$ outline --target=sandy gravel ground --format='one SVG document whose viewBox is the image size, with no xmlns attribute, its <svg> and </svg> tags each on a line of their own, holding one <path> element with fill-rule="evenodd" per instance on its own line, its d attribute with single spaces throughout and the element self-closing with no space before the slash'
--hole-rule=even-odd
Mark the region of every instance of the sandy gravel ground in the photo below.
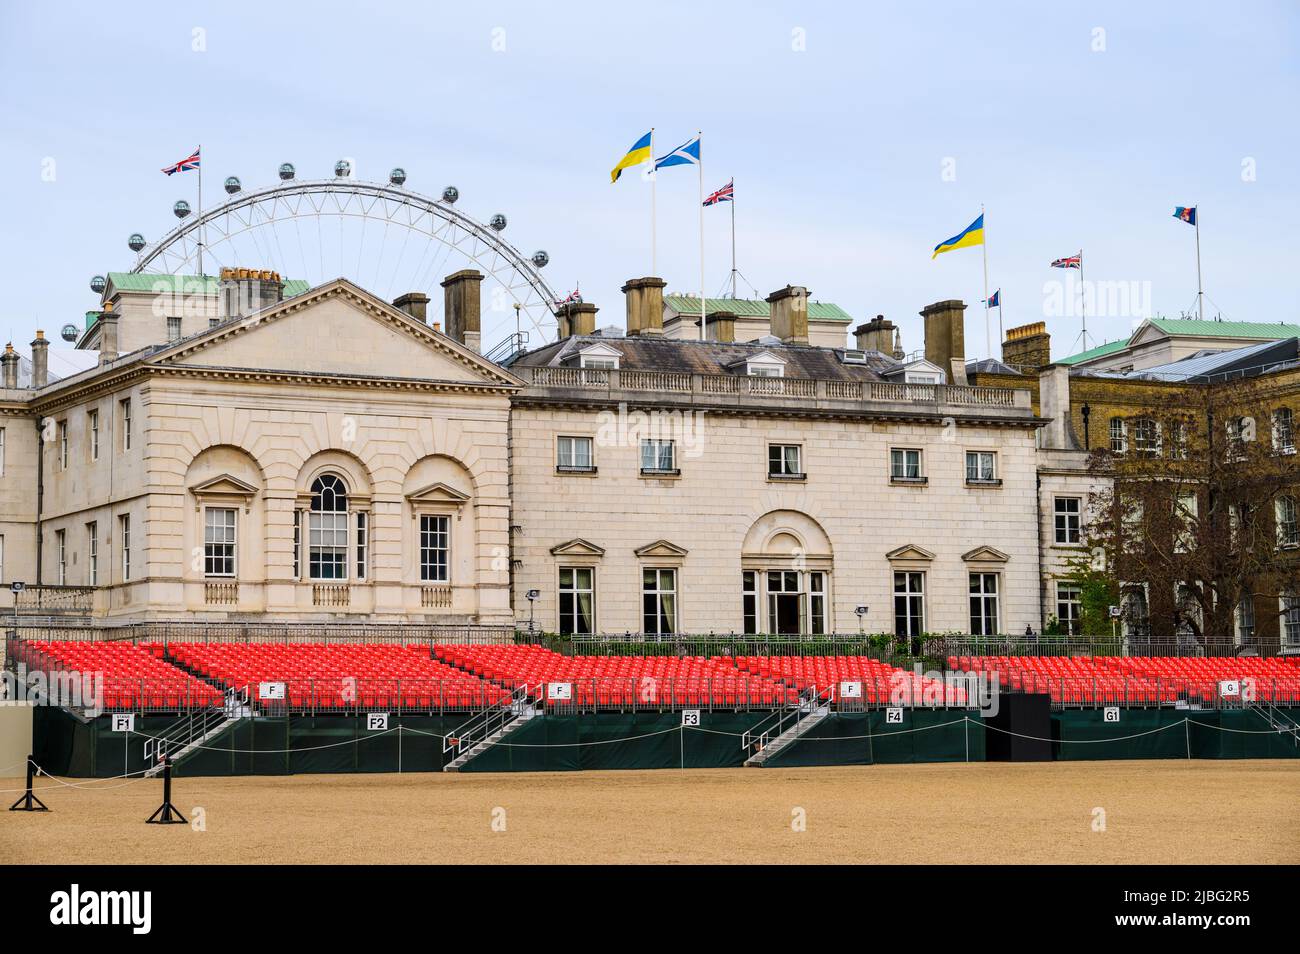
<svg viewBox="0 0 1300 954">
<path fill-rule="evenodd" d="M 1300 863 L 1300 761 L 1115 761 L 1038 764 L 931 764 L 840 768 L 593 772 L 588 773 L 347 775 L 176 780 L 174 802 L 200 826 L 145 826 L 144 820 L 160 802 L 161 781 L 80 781 L 69 789 L 46 777 L 37 781 L 51 814 L 0 813 L 0 856 L 6 865 L 37 863 L 466 863 L 619 862 L 642 863 L 1022 862 L 1139 863 Z M 0 779 L 7 808 L 22 780 Z"/>
</svg>

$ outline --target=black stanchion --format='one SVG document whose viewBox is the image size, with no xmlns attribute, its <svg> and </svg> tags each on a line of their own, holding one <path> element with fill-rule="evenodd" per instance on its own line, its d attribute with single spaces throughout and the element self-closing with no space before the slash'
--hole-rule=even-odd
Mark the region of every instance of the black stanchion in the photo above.
<svg viewBox="0 0 1300 954">
<path fill-rule="evenodd" d="M 168 756 L 162 755 L 161 759 L 163 766 L 163 781 L 164 785 L 163 804 L 147 819 L 146 824 L 185 824 L 188 820 L 171 804 L 171 764 Z"/>
<path fill-rule="evenodd" d="M 27 761 L 26 788 L 25 794 L 21 797 L 10 807 L 9 811 L 49 811 L 48 807 L 33 793 L 33 780 L 36 767 L 33 756 L 29 754 Z"/>
</svg>

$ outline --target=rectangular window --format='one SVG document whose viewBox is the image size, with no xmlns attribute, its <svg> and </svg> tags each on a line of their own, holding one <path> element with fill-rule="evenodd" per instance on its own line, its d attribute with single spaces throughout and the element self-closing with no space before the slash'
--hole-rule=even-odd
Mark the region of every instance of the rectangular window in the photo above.
<svg viewBox="0 0 1300 954">
<path fill-rule="evenodd" d="M 1242 596 L 1236 608 L 1235 616 L 1237 641 L 1238 645 L 1247 645 L 1254 639 L 1256 622 L 1255 615 L 1254 599 L 1253 594 L 1246 592 Z"/>
<path fill-rule="evenodd" d="M 767 571 L 768 633 L 780 635 L 798 635 L 805 632 L 805 596 L 800 585 L 800 572 L 791 570 Z"/>
<path fill-rule="evenodd" d="M 4 561 L 4 535 L 0 534 L 0 582 L 3 582 L 4 578 L 4 571 L 3 567 Z"/>
<path fill-rule="evenodd" d="M 347 563 L 349 516 L 345 510 L 333 511 L 313 511 L 309 512 L 308 530 L 309 556 L 309 576 L 314 581 L 342 581 L 347 579 Z"/>
<path fill-rule="evenodd" d="M 998 597 L 998 573 L 971 573 L 969 580 L 969 591 L 971 635 L 988 636 L 996 635 L 1000 632 Z"/>
<path fill-rule="evenodd" d="M 742 571 L 742 606 L 743 630 L 746 635 L 754 635 L 758 633 L 758 608 L 757 575 L 756 571 Z"/>
<path fill-rule="evenodd" d="M 996 480 L 995 453 L 982 451 L 966 451 L 966 482 L 992 482 Z"/>
<path fill-rule="evenodd" d="M 593 446 L 591 437 L 574 437 L 562 436 L 557 439 L 557 470 L 571 472 L 590 472 L 595 470 L 593 459 Z"/>
<path fill-rule="evenodd" d="M 590 635 L 594 633 L 594 569 L 587 567 L 559 567 L 559 630 L 561 635 Z"/>
<path fill-rule="evenodd" d="M 1081 498 L 1073 497 L 1055 497 L 1054 502 L 1054 540 L 1056 544 L 1067 545 L 1078 545 L 1081 541 Z"/>
<path fill-rule="evenodd" d="M 205 512 L 204 545 L 204 568 L 205 576 L 216 577 L 233 577 L 235 573 L 236 511 L 232 508 L 207 508 Z"/>
<path fill-rule="evenodd" d="M 1291 647 L 1300 647 L 1300 595 L 1287 595 L 1282 597 L 1282 632 L 1284 644 Z"/>
<path fill-rule="evenodd" d="M 181 317 L 167 317 L 167 334 L 168 342 L 173 343 L 177 341 L 181 338 Z"/>
<path fill-rule="evenodd" d="M 1150 623 L 1148 603 L 1146 591 L 1143 587 L 1129 587 L 1122 592 L 1121 603 L 1122 624 L 1125 635 L 1144 638 L 1150 636 Z"/>
<path fill-rule="evenodd" d="M 219 324 L 221 319 L 217 318 L 209 318 L 209 328 L 215 328 Z"/>
<path fill-rule="evenodd" d="M 641 473 L 676 474 L 675 447 L 673 440 L 641 440 Z"/>
<path fill-rule="evenodd" d="M 1080 633 L 1081 607 L 1081 589 L 1078 584 L 1070 582 L 1057 582 L 1056 587 L 1056 616 L 1059 623 L 1067 635 L 1076 635 Z"/>
<path fill-rule="evenodd" d="M 129 581 L 131 577 L 131 515 L 121 515 L 120 520 L 120 528 L 122 563 L 122 581 Z"/>
<path fill-rule="evenodd" d="M 60 470 L 67 470 L 69 458 L 68 451 L 69 443 L 67 421 L 65 420 L 57 423 L 57 435 L 58 457 Z"/>
<path fill-rule="evenodd" d="M 424 582 L 445 583 L 449 581 L 449 516 L 422 514 L 420 518 L 420 579 Z"/>
<path fill-rule="evenodd" d="M 98 555 L 97 522 L 92 521 L 86 525 L 88 546 L 87 577 L 88 586 L 98 586 Z"/>
<path fill-rule="evenodd" d="M 651 635 L 661 635 L 676 633 L 676 570 L 670 569 L 644 568 L 643 573 L 643 633 Z"/>
<path fill-rule="evenodd" d="M 5 468 L 5 429 L 0 427 L 0 476 L 3 476 Z"/>
<path fill-rule="evenodd" d="M 1109 437 L 1110 449 L 1113 454 L 1122 455 L 1127 452 L 1127 426 L 1123 418 L 1115 417 L 1110 419 L 1109 426 Z"/>
<path fill-rule="evenodd" d="M 293 577 L 296 581 L 301 579 L 301 548 L 302 538 L 301 534 L 302 510 L 295 509 L 293 515 L 292 544 L 292 561 Z"/>
<path fill-rule="evenodd" d="M 1297 503 L 1297 498 L 1289 495 L 1281 495 L 1275 502 L 1275 516 L 1277 545 L 1281 548 L 1289 548 L 1300 547 L 1300 508 Z"/>
<path fill-rule="evenodd" d="M 894 581 L 895 635 L 919 639 L 924 633 L 924 573 L 919 571 L 897 571 L 893 573 Z"/>
<path fill-rule="evenodd" d="M 826 574 L 818 571 L 813 571 L 808 573 L 809 607 L 809 633 L 813 635 L 825 635 L 827 631 L 826 622 L 827 603 L 826 588 Z"/>
<path fill-rule="evenodd" d="M 1290 408 L 1277 408 L 1273 413 L 1273 437 L 1274 449 L 1281 453 L 1293 454 L 1296 450 L 1293 414 Z"/>
<path fill-rule="evenodd" d="M 92 410 L 88 412 L 88 428 L 91 460 L 96 462 L 99 458 L 99 414 L 98 410 Z"/>
<path fill-rule="evenodd" d="M 770 444 L 769 449 L 769 462 L 768 475 L 774 477 L 795 478 L 804 476 L 801 459 L 801 446 L 796 444 Z"/>
<path fill-rule="evenodd" d="M 132 444 L 132 411 L 131 400 L 128 398 L 120 401 L 119 404 L 122 429 L 122 451 L 130 451 Z"/>
<path fill-rule="evenodd" d="M 921 461 L 921 453 L 920 449 L 892 448 L 890 452 L 890 472 L 891 480 L 913 481 L 922 480 Z"/>
<path fill-rule="evenodd" d="M 1161 452 L 1160 429 L 1159 424 L 1151 418 L 1141 418 L 1134 422 L 1134 441 L 1135 451 L 1138 456 L 1149 458 L 1159 457 Z"/>
<path fill-rule="evenodd" d="M 67 567 L 66 556 L 66 530 L 58 530 L 55 535 L 56 539 L 57 582 L 59 586 L 66 585 L 66 571 Z"/>
<path fill-rule="evenodd" d="M 356 513 L 356 580 L 365 580 L 367 575 L 368 527 L 368 514 L 363 511 Z"/>
</svg>

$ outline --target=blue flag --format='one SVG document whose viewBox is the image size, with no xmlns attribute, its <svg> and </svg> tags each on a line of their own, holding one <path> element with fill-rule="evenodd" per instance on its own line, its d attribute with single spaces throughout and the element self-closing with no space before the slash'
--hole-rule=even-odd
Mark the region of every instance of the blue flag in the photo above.
<svg viewBox="0 0 1300 954">
<path fill-rule="evenodd" d="M 654 169 L 679 165 L 696 164 L 700 163 L 700 137 L 697 136 L 655 161 Z"/>
<path fill-rule="evenodd" d="M 1194 226 L 1198 223 L 1196 218 L 1197 212 L 1196 207 L 1176 207 L 1173 215 L 1182 221 Z"/>
</svg>

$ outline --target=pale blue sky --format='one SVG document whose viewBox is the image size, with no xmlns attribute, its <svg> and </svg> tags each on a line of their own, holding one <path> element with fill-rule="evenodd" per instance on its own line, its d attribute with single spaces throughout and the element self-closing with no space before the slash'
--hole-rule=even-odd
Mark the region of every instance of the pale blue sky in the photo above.
<svg viewBox="0 0 1300 954">
<path fill-rule="evenodd" d="M 664 150 L 702 128 L 706 190 L 737 178 L 739 268 L 762 293 L 792 282 L 846 308 L 858 322 L 881 312 L 901 325 L 908 351 L 921 346 L 918 308 L 941 298 L 968 302 L 968 353 L 984 354 L 981 257 L 977 248 L 930 259 L 932 245 L 965 227 L 986 204 L 990 286 L 1004 289 L 1006 326 L 1042 319 L 1050 260 L 1084 248 L 1089 280 L 1150 282 L 1150 311 L 1172 316 L 1195 307 L 1194 231 L 1170 217 L 1175 204 L 1200 205 L 1207 310 L 1238 320 L 1300 321 L 1294 274 L 1300 207 L 1297 122 L 1300 9 L 1294 2 L 1047 5 L 1040 3 L 831 4 L 827 3 L 307 4 L 216 4 L 6 4 L 0 16 L 0 161 L 6 212 L 0 239 L 0 329 L 24 350 L 38 324 L 52 336 L 97 303 L 87 284 L 91 275 L 131 267 L 125 236 L 138 229 L 152 240 L 172 227 L 171 202 L 193 196 L 192 174 L 167 178 L 157 171 L 202 142 L 209 202 L 226 174 L 239 174 L 247 187 L 270 184 L 280 161 L 294 161 L 303 177 L 327 176 L 338 156 L 355 156 L 362 178 L 383 178 L 392 164 L 407 168 L 410 188 L 433 195 L 454 182 L 465 210 L 482 219 L 499 210 L 511 218 L 506 236 L 523 251 L 549 250 L 546 278 L 563 293 L 580 281 L 584 296 L 601 307 L 599 324 L 623 323 L 622 281 L 649 272 L 648 186 L 634 174 L 611 186 L 607 172 L 633 140 L 653 124 Z M 697 185 L 694 170 L 673 169 L 659 180 L 659 270 L 672 291 L 698 287 Z M 727 208 L 706 211 L 709 293 L 723 287 L 729 265 Z M 1055 354 L 1064 355 L 1079 332 L 1077 318 L 1051 318 Z M 1090 322 L 1099 339 L 1128 335 L 1134 315 Z M 195 27 L 206 30 L 206 52 L 191 49 Z M 56 181 L 41 179 L 46 157 L 55 159 Z M 943 180 L 944 158 L 955 159 L 955 181 Z M 1254 160 L 1255 182 L 1241 178 L 1244 159 Z"/>
</svg>

